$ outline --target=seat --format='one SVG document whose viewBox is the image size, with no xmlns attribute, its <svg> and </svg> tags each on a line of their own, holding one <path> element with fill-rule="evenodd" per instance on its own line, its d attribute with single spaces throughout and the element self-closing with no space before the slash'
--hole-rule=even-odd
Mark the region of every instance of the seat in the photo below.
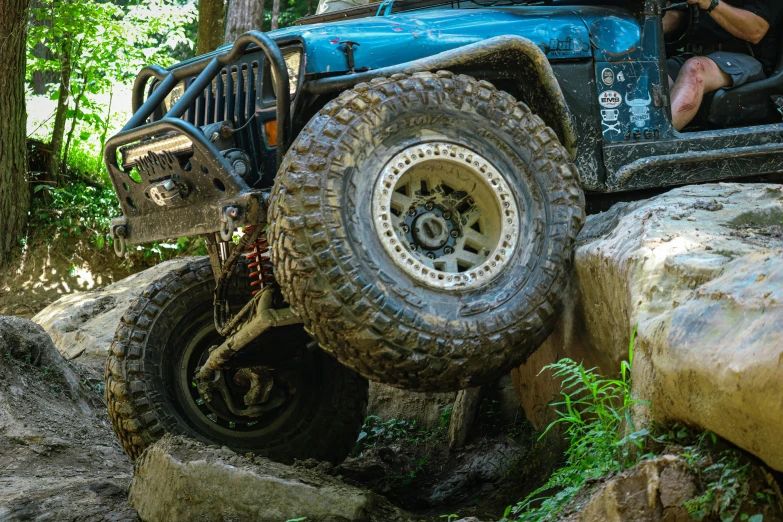
<svg viewBox="0 0 783 522">
<path fill-rule="evenodd" d="M 782 118 L 770 98 L 775 95 L 783 95 L 783 36 L 780 41 L 777 63 L 774 71 L 770 77 L 764 80 L 750 83 L 734 89 L 720 89 L 711 96 L 706 96 L 702 105 L 707 115 L 706 120 L 714 126 L 723 127 L 749 126 L 780 122 Z"/>
</svg>

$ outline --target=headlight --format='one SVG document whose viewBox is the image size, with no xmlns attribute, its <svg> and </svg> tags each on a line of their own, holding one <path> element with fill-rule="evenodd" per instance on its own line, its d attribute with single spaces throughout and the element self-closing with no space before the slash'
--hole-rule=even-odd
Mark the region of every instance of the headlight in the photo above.
<svg viewBox="0 0 783 522">
<path fill-rule="evenodd" d="M 284 51 L 283 54 L 289 77 L 290 94 L 291 96 L 295 95 L 298 87 L 298 83 L 301 61 L 302 51 L 299 49 L 294 49 L 292 50 Z M 272 70 L 273 90 L 276 96 L 276 76 L 273 68 Z"/>
<path fill-rule="evenodd" d="M 179 82 L 165 98 L 163 103 L 165 112 L 168 112 L 171 108 L 183 95 L 185 91 L 185 80 Z"/>
</svg>

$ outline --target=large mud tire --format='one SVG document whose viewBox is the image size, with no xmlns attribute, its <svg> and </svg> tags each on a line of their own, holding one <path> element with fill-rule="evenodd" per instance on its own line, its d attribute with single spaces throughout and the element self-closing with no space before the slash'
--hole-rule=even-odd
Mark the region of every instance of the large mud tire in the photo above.
<svg viewBox="0 0 783 522">
<path fill-rule="evenodd" d="M 106 365 L 106 398 L 113 429 L 129 456 L 135 460 L 145 449 L 167 432 L 187 435 L 211 444 L 227 446 L 239 452 L 252 452 L 282 462 L 311 458 L 338 463 L 346 457 L 354 445 L 365 417 L 368 397 L 367 381 L 318 349 L 308 351 L 311 355 L 306 384 L 296 392 L 297 399 L 261 429 L 247 433 L 234 433 L 210 423 L 186 406 L 187 394 L 177 387 L 176 368 L 183 363 L 182 349 L 194 335 L 211 335 L 218 340 L 212 318 L 214 279 L 208 260 L 204 259 L 169 273 L 149 285 L 123 316 L 115 334 Z M 260 339 L 274 350 L 286 350 L 293 337 L 300 343 L 312 343 L 300 324 L 268 331 Z M 229 293 L 229 301 L 240 305 L 250 297 L 247 277 L 236 277 Z"/>
<path fill-rule="evenodd" d="M 571 266 L 574 241 L 584 222 L 584 195 L 578 183 L 577 172 L 554 132 L 524 104 L 486 82 L 445 72 L 382 77 L 345 92 L 325 106 L 301 131 L 279 170 L 272 195 L 270 233 L 275 274 L 285 297 L 301 316 L 308 331 L 341 362 L 371 379 L 410 390 L 431 391 L 462 389 L 497 378 L 525 360 L 550 334 L 558 317 Z M 433 288 L 414 279 L 390 255 L 376 229 L 373 198 L 390 163 L 403 149 L 432 141 L 446 142 L 480 153 L 503 174 L 520 209 L 520 237 L 501 272 L 483 286 L 461 290 Z"/>
</svg>

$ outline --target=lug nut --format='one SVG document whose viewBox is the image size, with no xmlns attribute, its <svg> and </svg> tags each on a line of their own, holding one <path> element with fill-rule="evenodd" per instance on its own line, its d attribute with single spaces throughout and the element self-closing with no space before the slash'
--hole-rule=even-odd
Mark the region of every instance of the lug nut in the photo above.
<svg viewBox="0 0 783 522">
<path fill-rule="evenodd" d="M 427 202 L 425 205 L 425 209 L 429 211 L 432 211 L 434 208 L 434 206 L 432 202 Z"/>
<path fill-rule="evenodd" d="M 453 248 L 448 246 L 444 248 L 444 253 L 447 255 L 449 255 L 453 253 Z"/>
<path fill-rule="evenodd" d="M 410 229 L 408 225 L 407 224 L 403 224 L 401 227 L 401 229 L 403 232 L 408 233 Z"/>
<path fill-rule="evenodd" d="M 408 212 L 408 215 L 413 216 L 416 214 L 416 210 L 414 208 L 410 208 Z"/>
<path fill-rule="evenodd" d="M 450 232 L 451 237 L 456 238 L 460 235 L 459 234 L 458 230 L 455 229 Z"/>
<path fill-rule="evenodd" d="M 446 212 L 443 214 L 443 218 L 447 220 L 449 220 L 451 218 L 451 214 L 450 212 Z"/>
<path fill-rule="evenodd" d="M 430 259 L 435 259 L 435 254 L 433 252 L 429 252 L 425 255 Z"/>
</svg>

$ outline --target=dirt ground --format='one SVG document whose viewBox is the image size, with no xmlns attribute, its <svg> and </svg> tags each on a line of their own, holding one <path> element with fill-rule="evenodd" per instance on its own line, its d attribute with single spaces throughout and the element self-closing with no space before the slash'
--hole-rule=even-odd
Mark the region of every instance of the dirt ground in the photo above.
<svg viewBox="0 0 783 522">
<path fill-rule="evenodd" d="M 25 321 L 27 330 L 19 334 L 4 326 L 10 324 L 19 330 L 19 318 L 0 318 L 0 520 L 25 521 L 139 521 L 126 497 L 134 469 L 112 433 L 103 400 L 102 371 L 96 358 L 64 362 L 41 329 Z M 543 446 L 535 442 L 535 433 L 525 424 L 512 428 L 494 424 L 493 399 L 488 397 L 482 407 L 474 438 L 466 448 L 449 451 L 446 430 L 434 431 L 368 447 L 329 472 L 358 487 L 369 489 L 388 497 L 391 502 L 413 513 L 419 521 L 440 522 L 443 514 L 458 513 L 462 516 L 478 516 L 482 520 L 498 520 L 508 505 L 514 503 L 539 483 L 558 458 L 542 451 Z M 320 463 L 302 464 L 323 467 Z"/>
<path fill-rule="evenodd" d="M 110 520 L 118 522 L 138 520 L 135 512 L 126 502 L 126 490 L 132 476 L 132 466 L 112 434 L 102 401 L 101 385 L 94 369 L 55 361 L 52 355 L 54 348 L 45 346 L 41 337 L 33 337 L 27 344 L 9 338 L 8 330 L 0 333 L 0 372 L 0 520 L 73 521 L 95 521 Z"/>
<path fill-rule="evenodd" d="M 59 234 L 56 229 L 38 229 L 28 237 L 28 246 L 15 254 L 14 258 L 0 269 L 0 315 L 12 315 L 29 318 L 64 295 L 79 291 L 92 290 L 112 283 L 156 264 L 160 260 L 153 256 L 145 258 L 138 252 L 132 252 L 128 259 L 122 260 L 115 256 L 110 246 L 99 249 L 86 238 L 66 237 Z"/>
</svg>

